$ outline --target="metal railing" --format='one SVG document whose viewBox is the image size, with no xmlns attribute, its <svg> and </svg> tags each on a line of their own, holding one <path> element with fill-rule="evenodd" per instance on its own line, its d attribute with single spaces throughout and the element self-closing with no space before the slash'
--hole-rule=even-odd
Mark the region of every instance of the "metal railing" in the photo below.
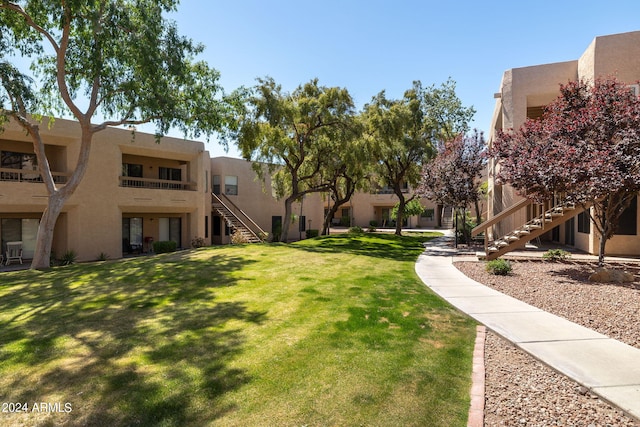
<svg viewBox="0 0 640 427">
<path fill-rule="evenodd" d="M 42 183 L 43 179 L 38 171 L 23 169 L 0 168 L 0 181 L 9 182 L 19 182 Z M 53 179 L 56 184 L 65 184 L 71 174 L 70 173 L 56 172 L 52 172 Z"/>
<path fill-rule="evenodd" d="M 190 191 L 196 191 L 197 184 L 195 182 L 167 180 L 135 177 L 121 176 L 119 178 L 121 187 L 153 189 Z"/>
</svg>

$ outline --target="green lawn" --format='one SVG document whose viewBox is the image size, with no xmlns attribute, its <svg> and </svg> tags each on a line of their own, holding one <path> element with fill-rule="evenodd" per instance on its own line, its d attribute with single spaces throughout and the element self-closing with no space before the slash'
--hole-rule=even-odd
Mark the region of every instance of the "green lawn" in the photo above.
<svg viewBox="0 0 640 427">
<path fill-rule="evenodd" d="M 373 234 L 356 236 L 340 235 L 289 244 L 225 246 L 114 262 L 75 265 L 43 272 L 0 273 L 0 402 L 27 403 L 27 413 L 0 413 L 0 425 L 135 425 L 164 426 L 466 426 L 475 325 L 427 290 L 414 273 L 414 262 L 427 235 L 402 236 Z M 34 403 L 51 403 L 46 413 L 33 411 Z"/>
</svg>

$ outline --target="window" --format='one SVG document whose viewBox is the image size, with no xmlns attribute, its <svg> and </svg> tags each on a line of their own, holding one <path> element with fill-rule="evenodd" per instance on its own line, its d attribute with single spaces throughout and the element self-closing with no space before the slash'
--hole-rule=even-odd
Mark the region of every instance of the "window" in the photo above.
<svg viewBox="0 0 640 427">
<path fill-rule="evenodd" d="M 37 159 L 35 154 L 13 152 L 9 151 L 2 151 L 0 157 L 0 168 L 21 170 L 38 171 L 38 166 Z M 41 182 L 39 173 L 31 174 L 24 173 L 2 172 L 0 177 L 2 180 L 13 181 L 34 181 Z"/>
<path fill-rule="evenodd" d="M 219 195 L 221 194 L 220 175 L 214 175 L 212 178 L 212 190 L 214 194 Z"/>
<path fill-rule="evenodd" d="M 637 196 L 632 200 L 630 205 L 623 212 L 619 219 L 618 228 L 615 234 L 618 235 L 637 235 Z"/>
<path fill-rule="evenodd" d="M 12 241 L 22 241 L 23 257 L 24 259 L 28 259 L 32 258 L 35 250 L 36 240 L 39 223 L 39 219 L 11 218 L 3 218 L 0 223 L 0 233 L 2 244 L 2 253 L 4 254 L 6 250 L 6 243 Z"/>
<path fill-rule="evenodd" d="M 306 216 L 302 215 L 303 216 L 299 216 L 299 231 L 302 232 L 306 231 Z"/>
<path fill-rule="evenodd" d="M 159 167 L 159 179 L 165 180 L 178 181 L 182 181 L 182 170 L 177 168 Z"/>
<path fill-rule="evenodd" d="M 578 216 L 577 218 L 578 222 L 578 232 L 581 233 L 589 234 L 590 232 L 590 220 L 589 215 L 585 212 L 581 212 Z"/>
<path fill-rule="evenodd" d="M 142 178 L 143 176 L 143 168 L 141 164 L 133 164 L 123 163 L 122 166 L 122 176 Z"/>
<path fill-rule="evenodd" d="M 209 237 L 209 217 L 207 216 L 205 216 L 204 223 L 204 237 L 207 238 Z"/>
<path fill-rule="evenodd" d="M 222 225 L 220 216 L 214 215 L 212 219 L 213 219 L 213 223 L 212 228 L 213 226 L 213 231 L 212 235 L 215 236 L 220 236 L 221 234 L 221 225 Z"/>
<path fill-rule="evenodd" d="M 238 177 L 236 176 L 225 176 L 225 195 L 238 195 Z"/>
<path fill-rule="evenodd" d="M 15 169 L 38 170 L 37 158 L 35 154 L 13 152 L 9 151 L 2 151 L 0 158 L 0 167 L 5 168 Z"/>
<path fill-rule="evenodd" d="M 122 223 L 122 231 L 123 253 L 142 252 L 143 234 L 143 222 L 141 217 L 134 217 L 132 218 L 123 218 Z"/>
<path fill-rule="evenodd" d="M 181 245 L 181 218 L 159 218 L 159 241 L 173 241 L 177 243 L 178 247 L 182 246 Z"/>
</svg>

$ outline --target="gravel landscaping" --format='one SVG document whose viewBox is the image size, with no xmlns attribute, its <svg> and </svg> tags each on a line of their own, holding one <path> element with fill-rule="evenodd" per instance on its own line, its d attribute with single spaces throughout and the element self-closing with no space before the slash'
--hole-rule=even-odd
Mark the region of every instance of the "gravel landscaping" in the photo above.
<svg viewBox="0 0 640 427">
<path fill-rule="evenodd" d="M 640 264 L 633 263 L 615 264 L 616 268 L 627 270 L 635 275 L 636 282 L 621 284 L 590 283 L 587 279 L 595 267 L 595 263 L 576 261 L 553 263 L 537 260 L 512 260 L 513 270 L 509 276 L 496 276 L 486 273 L 484 262 L 458 262 L 454 264 L 466 275 L 479 282 L 535 306 L 638 348 L 640 347 Z M 602 401 L 574 382 L 552 370 L 494 334 L 488 333 L 485 346 L 486 382 L 485 426 L 640 426 L 640 422 L 625 416 L 622 412 Z"/>
</svg>

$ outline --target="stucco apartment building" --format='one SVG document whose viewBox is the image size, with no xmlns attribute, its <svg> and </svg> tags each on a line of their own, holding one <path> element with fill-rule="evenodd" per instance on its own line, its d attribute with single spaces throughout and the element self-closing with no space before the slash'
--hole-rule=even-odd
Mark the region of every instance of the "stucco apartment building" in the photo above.
<svg viewBox="0 0 640 427">
<path fill-rule="evenodd" d="M 96 260 L 103 254 L 113 258 L 151 251 L 153 241 L 174 240 L 180 247 L 189 248 L 194 238 L 202 238 L 205 245 L 229 243 L 232 230 L 237 226 L 259 236 L 280 231 L 284 211 L 283 202 L 274 198 L 268 172 L 265 183 L 259 179 L 250 162 L 227 157 L 211 158 L 201 142 L 165 137 L 158 143 L 153 135 L 116 128 L 109 128 L 95 135 L 87 171 L 82 183 L 66 204 L 55 227 L 53 250 L 58 257 L 70 250 L 77 252 L 79 261 Z M 37 163 L 30 138 L 16 124 L 9 124 L 0 135 L 0 236 L 4 255 L 7 242 L 22 241 L 23 259 L 32 258 L 39 220 L 46 206 L 47 194 L 37 170 Z M 56 182 L 62 186 L 73 169 L 79 151 L 79 134 L 77 122 L 57 118 L 49 129 L 42 126 L 47 153 Z M 389 212 L 398 200 L 395 196 L 382 189 L 374 194 L 357 194 L 349 204 L 339 211 L 335 221 L 342 225 L 390 225 Z M 327 202 L 326 194 L 311 194 L 293 206 L 294 219 L 288 237 L 294 241 L 305 237 L 306 229 L 321 229 Z M 437 225 L 439 213 L 435 206 L 430 205 L 424 216 L 410 218 L 407 225 L 428 227 Z"/>
<path fill-rule="evenodd" d="M 593 80 L 598 77 L 614 76 L 620 80 L 629 83 L 631 90 L 638 90 L 637 82 L 640 78 L 640 31 L 596 37 L 578 59 L 565 62 L 547 64 L 511 69 L 504 72 L 499 91 L 494 96 L 496 100 L 489 140 L 490 145 L 499 130 L 518 129 L 529 118 L 537 118 L 542 114 L 543 108 L 558 96 L 560 84 L 578 80 Z M 486 230 L 490 241 L 496 239 L 494 246 L 488 243 L 488 252 L 496 254 L 520 247 L 536 232 L 542 238 L 566 244 L 591 253 L 598 253 L 598 236 L 585 215 L 577 211 L 551 212 L 551 205 L 544 207 L 526 203 L 511 187 L 498 185 L 494 182 L 495 164 L 489 164 L 489 174 L 488 221 L 480 232 Z M 607 244 L 607 253 L 613 255 L 640 255 L 640 238 L 638 234 L 638 203 L 636 199 L 625 213 L 621 229 Z M 548 212 L 545 221 L 535 223 L 536 218 L 541 218 L 544 212 Z M 527 233 L 525 237 L 519 239 L 518 232 Z M 542 230 L 535 230 L 538 225 L 544 225 Z M 523 228 L 526 223 L 528 228 Z"/>
</svg>

